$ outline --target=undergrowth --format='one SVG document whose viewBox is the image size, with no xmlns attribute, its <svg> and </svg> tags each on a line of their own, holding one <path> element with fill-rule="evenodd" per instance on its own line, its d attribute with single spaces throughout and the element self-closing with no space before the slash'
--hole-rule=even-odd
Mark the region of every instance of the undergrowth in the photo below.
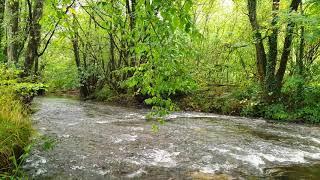
<svg viewBox="0 0 320 180">
<path fill-rule="evenodd" d="M 28 105 L 31 101 L 33 97 L 46 91 L 46 85 L 31 82 L 26 79 L 19 78 L 20 71 L 14 68 L 11 68 L 4 66 L 0 66 L 0 177 L 7 179 L 22 177 L 24 176 L 21 170 L 21 165 L 27 156 L 30 149 L 30 139 L 33 134 L 32 124 L 28 114 L 29 110 Z"/>
<path fill-rule="evenodd" d="M 301 97 L 296 96 L 296 87 L 287 88 L 288 84 L 283 88 L 282 97 L 270 104 L 262 102 L 261 92 L 258 85 L 251 85 L 249 86 L 239 87 L 232 86 L 210 87 L 205 88 L 181 99 L 177 100 L 181 109 L 188 110 L 206 112 L 217 113 L 227 115 L 236 115 L 250 117 L 261 117 L 272 120 L 293 122 L 298 123 L 302 122 L 305 123 L 320 123 L 320 86 L 306 86 Z"/>
</svg>

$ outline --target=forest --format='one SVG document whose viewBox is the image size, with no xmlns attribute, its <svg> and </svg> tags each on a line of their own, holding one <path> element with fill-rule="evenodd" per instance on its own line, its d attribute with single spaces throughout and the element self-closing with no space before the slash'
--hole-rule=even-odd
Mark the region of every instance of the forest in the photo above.
<svg viewBox="0 0 320 180">
<path fill-rule="evenodd" d="M 32 100 L 37 96 L 68 96 L 77 97 L 82 101 L 90 101 L 129 107 L 141 107 L 149 109 L 148 118 L 160 119 L 152 129 L 162 125 L 162 117 L 174 112 L 188 111 L 267 119 L 274 123 L 289 123 L 308 124 L 317 128 L 320 122 L 320 0 L 315 0 L 1 0 L 0 5 L 0 173 L 4 178 L 20 174 L 20 161 L 11 157 L 20 157 L 30 146 L 37 131 L 32 122 Z"/>
</svg>

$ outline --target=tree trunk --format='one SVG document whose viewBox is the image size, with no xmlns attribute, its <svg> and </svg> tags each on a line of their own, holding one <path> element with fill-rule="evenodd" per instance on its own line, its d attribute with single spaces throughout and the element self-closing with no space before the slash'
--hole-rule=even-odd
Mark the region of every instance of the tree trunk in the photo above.
<svg viewBox="0 0 320 180">
<path fill-rule="evenodd" d="M 137 64 L 136 61 L 136 56 L 134 51 L 135 43 L 134 36 L 135 38 L 135 34 L 136 10 L 136 0 L 130 0 L 132 1 L 126 0 L 127 15 L 128 15 L 129 20 L 129 24 L 131 36 L 131 38 L 127 40 L 128 47 L 127 50 L 129 65 L 133 67 L 134 66 Z M 130 74 L 129 76 L 131 76 Z"/>
<path fill-rule="evenodd" d="M 267 62 L 266 65 L 266 69 L 265 86 L 265 90 L 264 94 L 266 99 L 269 101 L 273 101 L 279 92 L 275 91 L 277 90 L 276 86 L 275 77 L 275 72 L 277 60 L 278 50 L 278 36 L 279 32 L 278 21 L 279 17 L 278 17 L 280 2 L 280 0 L 273 0 L 272 11 L 272 20 L 271 24 L 272 32 L 268 38 L 269 49 Z"/>
<path fill-rule="evenodd" d="M 109 64 L 109 69 L 110 73 L 115 70 L 116 66 L 115 68 L 115 54 L 114 50 L 115 50 L 114 44 L 114 40 L 113 35 L 112 33 L 109 33 L 110 48 L 109 49 L 110 53 Z"/>
<path fill-rule="evenodd" d="M 76 64 L 78 71 L 79 78 L 80 82 L 80 97 L 81 99 L 85 99 L 89 95 L 87 87 L 82 75 L 81 64 L 80 54 L 79 47 L 79 42 L 78 35 L 75 35 L 72 40 L 73 49 L 74 53 L 74 56 Z"/>
<path fill-rule="evenodd" d="M 7 54 L 7 58 L 8 62 L 16 64 L 18 63 L 19 55 L 19 47 L 20 43 L 19 42 L 19 1 L 17 0 L 12 0 L 7 2 L 8 12 L 9 17 L 8 34 L 8 41 Z"/>
<path fill-rule="evenodd" d="M 264 47 L 262 36 L 260 32 L 260 27 L 257 20 L 257 0 L 248 0 L 248 4 L 249 18 L 255 37 L 256 60 L 259 78 L 263 88 L 265 99 L 268 102 L 272 102 L 278 98 L 281 92 L 282 84 L 284 75 L 286 70 L 287 64 L 291 50 L 291 46 L 293 39 L 293 31 L 295 23 L 289 20 L 288 24 L 286 28 L 286 33 L 285 37 L 283 50 L 280 61 L 279 67 L 277 73 L 276 72 L 277 63 L 279 50 L 278 45 L 279 28 L 277 23 L 279 18 L 278 16 L 279 10 L 280 0 L 273 0 L 272 11 L 271 33 L 268 37 L 268 44 L 269 46 L 268 57 L 266 57 L 266 53 Z M 296 11 L 298 7 L 302 0 L 292 0 L 289 12 Z"/>
<path fill-rule="evenodd" d="M 72 43 L 74 55 L 75 60 L 78 72 L 80 87 L 80 98 L 83 99 L 87 98 L 89 96 L 89 92 L 87 87 L 87 83 L 83 76 L 82 69 L 80 52 L 79 47 L 79 41 L 78 26 L 77 24 L 75 15 L 73 15 L 73 29 L 74 33 L 72 36 Z"/>
<path fill-rule="evenodd" d="M 40 45 L 41 35 L 41 30 L 40 19 L 42 18 L 43 12 L 44 1 L 42 0 L 35 0 L 32 12 L 28 11 L 31 13 L 30 19 L 31 18 L 30 22 L 29 37 L 26 53 L 24 65 L 24 76 L 28 76 L 31 75 L 31 70 L 36 60 L 37 62 L 39 57 L 38 52 L 38 50 Z M 31 9 L 31 2 L 28 0 L 29 9 Z M 39 68 L 35 68 L 36 71 Z"/>
<path fill-rule="evenodd" d="M 305 28 L 306 27 L 302 26 L 300 32 L 300 38 L 299 53 L 298 60 L 297 58 L 298 74 L 301 76 L 303 76 L 304 72 L 304 65 L 303 61 L 304 57 L 305 41 Z"/>
<path fill-rule="evenodd" d="M 304 71 L 304 62 L 303 64 L 304 59 L 305 43 L 305 28 L 303 24 L 300 28 L 300 41 L 298 54 L 297 59 L 297 66 L 298 74 L 301 79 L 298 85 L 297 90 L 297 94 L 298 104 L 300 105 L 303 100 L 304 92 L 304 78 L 305 80 Z M 304 15 L 303 6 L 302 2 L 301 1 L 300 7 L 301 11 L 301 15 Z"/>
<path fill-rule="evenodd" d="M 262 85 L 263 83 L 265 78 L 266 68 L 266 55 L 264 46 L 261 33 L 260 31 L 260 27 L 257 20 L 257 0 L 248 0 L 248 5 L 249 17 L 250 23 L 254 32 L 254 41 L 256 52 L 256 62 L 258 74 L 258 77 L 261 83 Z"/>
<path fill-rule="evenodd" d="M 277 85 L 278 90 L 280 90 L 282 88 L 282 84 L 286 69 L 287 65 L 287 64 L 291 50 L 291 47 L 293 39 L 293 33 L 295 25 L 295 23 L 291 21 L 290 21 L 287 26 L 286 31 L 285 39 L 283 47 L 283 52 L 280 61 L 280 63 L 278 71 L 276 75 Z M 298 8 L 300 3 L 301 3 L 301 0 L 292 0 L 292 2 L 290 6 L 290 12 L 295 11 L 297 11 Z"/>
<path fill-rule="evenodd" d="M 114 78 L 113 72 L 116 68 L 115 55 L 115 45 L 114 38 L 112 33 L 109 33 L 109 39 L 110 43 L 109 48 L 109 56 L 110 54 L 108 65 L 108 80 L 111 85 L 113 89 L 117 89 L 117 85 L 115 81 L 115 76 Z M 120 58 L 121 60 L 121 57 Z"/>
<path fill-rule="evenodd" d="M 3 26 L 4 14 L 5 6 L 5 2 L 6 1 L 2 0 L 0 2 L 0 49 L 1 53 L 3 49 L 2 45 L 2 41 L 4 34 Z"/>
</svg>

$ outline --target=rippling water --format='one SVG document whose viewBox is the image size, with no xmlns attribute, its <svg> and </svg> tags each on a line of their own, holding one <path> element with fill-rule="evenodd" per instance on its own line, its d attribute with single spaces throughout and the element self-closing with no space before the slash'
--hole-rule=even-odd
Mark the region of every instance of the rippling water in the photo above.
<svg viewBox="0 0 320 180">
<path fill-rule="evenodd" d="M 175 113 L 167 117 L 166 123 L 160 126 L 159 132 L 152 132 L 152 122 L 146 121 L 145 117 L 147 110 L 110 106 L 101 103 L 83 102 L 75 100 L 60 98 L 38 98 L 34 102 L 39 110 L 33 116 L 36 127 L 41 134 L 57 139 L 57 143 L 52 151 L 44 151 L 40 148 L 34 149 L 31 156 L 27 161 L 24 167 L 29 174 L 36 179 L 48 178 L 53 179 L 116 179 L 120 178 L 153 179 L 192 179 L 273 178 L 277 177 L 299 179 L 320 179 L 320 128 L 291 124 L 274 124 L 268 123 L 263 120 L 223 116 L 212 114 L 185 112 Z"/>
</svg>

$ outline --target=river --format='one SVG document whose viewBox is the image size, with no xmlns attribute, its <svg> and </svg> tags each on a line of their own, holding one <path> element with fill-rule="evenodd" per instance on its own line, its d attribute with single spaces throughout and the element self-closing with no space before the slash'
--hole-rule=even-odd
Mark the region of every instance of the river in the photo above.
<svg viewBox="0 0 320 180">
<path fill-rule="evenodd" d="M 272 123 L 259 119 L 253 119 L 192 112 L 182 112 L 174 113 L 166 117 L 166 122 L 159 126 L 159 132 L 152 131 L 153 121 L 147 121 L 145 117 L 149 110 L 113 106 L 95 102 L 86 102 L 65 98 L 35 98 L 34 105 L 37 110 L 32 116 L 35 127 L 39 133 L 55 140 L 55 145 L 52 150 L 46 151 L 36 145 L 23 167 L 30 176 L 35 179 L 259 179 L 264 178 L 271 179 L 275 178 L 298 179 L 320 179 L 320 128 L 313 126 L 279 123 Z"/>
</svg>

